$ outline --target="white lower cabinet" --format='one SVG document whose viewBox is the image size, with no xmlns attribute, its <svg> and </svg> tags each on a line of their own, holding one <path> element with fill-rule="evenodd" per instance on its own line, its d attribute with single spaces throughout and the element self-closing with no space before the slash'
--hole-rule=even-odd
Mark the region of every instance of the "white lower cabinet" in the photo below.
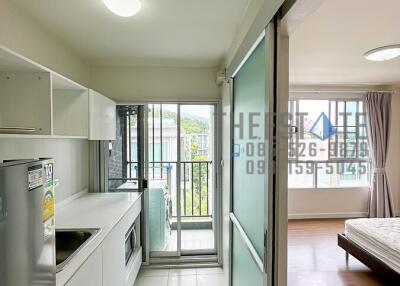
<svg viewBox="0 0 400 286">
<path fill-rule="evenodd" d="M 126 264 L 125 253 L 125 240 L 128 232 L 134 223 L 136 223 L 137 237 L 140 237 L 140 213 L 141 209 L 140 202 L 130 209 L 120 222 L 116 225 L 112 231 L 103 242 L 103 286 L 132 286 L 137 276 L 142 260 L 142 254 L 140 245 L 140 241 L 138 241 L 136 250 Z"/>
<path fill-rule="evenodd" d="M 74 275 L 65 285 L 68 286 L 102 286 L 103 284 L 102 273 L 103 265 L 102 250 L 100 246 L 95 252 L 90 255 L 90 256 L 79 269 Z"/>
<path fill-rule="evenodd" d="M 140 199 L 123 217 L 106 236 L 95 252 L 90 255 L 90 256 L 69 281 L 64 285 L 68 286 L 133 286 L 138 274 L 142 261 L 142 250 L 140 240 L 140 220 L 141 204 Z M 125 245 L 127 234 L 129 233 L 135 223 L 136 234 L 137 240 L 135 250 L 126 263 Z"/>
<path fill-rule="evenodd" d="M 104 262 L 103 275 L 103 286 L 106 285 L 120 286 L 125 285 L 125 277 L 124 273 L 125 267 L 125 241 L 124 239 L 125 235 L 123 227 L 120 222 L 106 238 L 103 243 L 104 257 L 107 257 Z"/>
</svg>

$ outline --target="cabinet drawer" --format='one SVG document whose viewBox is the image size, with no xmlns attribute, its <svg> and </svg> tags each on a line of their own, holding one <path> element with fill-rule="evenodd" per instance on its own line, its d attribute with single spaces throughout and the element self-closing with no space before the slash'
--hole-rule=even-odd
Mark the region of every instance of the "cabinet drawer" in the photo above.
<svg viewBox="0 0 400 286">
<path fill-rule="evenodd" d="M 131 208 L 120 221 L 107 236 L 103 243 L 103 254 L 104 258 L 103 273 L 103 286 L 126 286 L 137 276 L 136 266 L 134 267 L 130 264 L 126 265 L 125 256 L 125 236 L 132 225 L 139 216 L 141 211 L 141 200 L 139 199 Z M 140 232 L 140 226 L 136 224 L 138 232 Z M 140 233 L 137 232 L 137 237 L 140 237 Z M 130 273 L 134 273 L 131 276 Z M 135 265 L 137 265 L 136 261 Z"/>
<path fill-rule="evenodd" d="M 73 276 L 65 285 L 68 286 L 103 286 L 102 270 L 103 272 L 102 253 L 102 249 L 100 248 L 90 255 L 90 256 L 85 262 Z"/>
</svg>

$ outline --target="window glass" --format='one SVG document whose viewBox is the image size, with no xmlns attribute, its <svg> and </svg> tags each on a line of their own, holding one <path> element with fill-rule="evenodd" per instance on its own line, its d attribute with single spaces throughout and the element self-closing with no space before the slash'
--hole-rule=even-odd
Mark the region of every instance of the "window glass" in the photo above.
<svg viewBox="0 0 400 286">
<path fill-rule="evenodd" d="M 288 170 L 289 174 L 288 179 L 288 187 L 291 188 L 313 188 L 314 184 L 314 180 L 313 171 L 314 173 L 313 164 L 311 163 L 289 163 Z"/>
<path fill-rule="evenodd" d="M 329 101 L 325 100 L 299 100 L 299 111 L 297 115 L 298 119 L 298 143 L 296 147 L 298 155 L 298 160 L 304 161 L 307 160 L 328 160 L 328 148 L 329 140 L 320 140 L 323 136 L 323 115 L 328 116 L 329 112 Z"/>
<path fill-rule="evenodd" d="M 350 163 L 324 163 L 318 164 L 317 173 L 317 188 L 332 188 L 355 187 L 367 187 L 369 182 L 369 162 L 352 162 Z"/>
<path fill-rule="evenodd" d="M 356 133 L 357 129 L 356 127 L 347 127 L 346 130 L 345 153 L 346 154 L 345 157 L 348 158 L 356 158 L 357 156 L 357 131 Z"/>
<path fill-rule="evenodd" d="M 370 163 L 363 105 L 361 100 L 350 99 L 292 99 L 289 103 L 289 117 L 288 122 L 289 126 L 288 147 L 289 167 L 288 182 L 289 188 L 331 188 L 354 187 L 363 187 L 368 185 L 370 176 Z"/>
<path fill-rule="evenodd" d="M 293 159 L 297 158 L 297 152 L 296 143 L 297 145 L 296 137 L 298 133 L 298 124 L 296 123 L 297 105 L 297 101 L 291 100 L 289 101 L 288 128 L 288 141 L 289 139 L 288 146 L 288 153 L 289 159 Z"/>
</svg>

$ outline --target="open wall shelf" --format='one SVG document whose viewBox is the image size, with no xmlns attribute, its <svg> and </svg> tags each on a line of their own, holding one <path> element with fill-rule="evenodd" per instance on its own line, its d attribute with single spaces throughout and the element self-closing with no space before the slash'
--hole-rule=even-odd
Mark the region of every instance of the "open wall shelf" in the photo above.
<svg viewBox="0 0 400 286">
<path fill-rule="evenodd" d="M 66 138 L 93 139 L 90 134 L 96 134 L 96 140 L 115 140 L 115 102 L 67 78 L 0 46 L 0 138 Z M 106 136 L 97 136 L 100 132 Z"/>
</svg>

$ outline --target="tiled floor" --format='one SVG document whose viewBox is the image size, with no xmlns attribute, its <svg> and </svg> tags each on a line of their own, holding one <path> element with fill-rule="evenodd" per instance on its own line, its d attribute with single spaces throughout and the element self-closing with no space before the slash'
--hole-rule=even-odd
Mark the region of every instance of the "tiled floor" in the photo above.
<svg viewBox="0 0 400 286">
<path fill-rule="evenodd" d="M 182 230 L 182 250 L 191 250 L 214 249 L 214 234 L 213 230 L 209 229 L 202 230 Z M 177 231 L 172 231 L 170 239 L 168 244 L 166 248 L 167 251 L 176 251 L 177 247 Z"/>
<path fill-rule="evenodd" d="M 142 270 L 139 274 L 138 278 L 134 286 L 226 286 L 225 277 L 221 268 L 191 268 L 189 269 L 161 269 L 157 270 L 149 269 Z"/>
</svg>

